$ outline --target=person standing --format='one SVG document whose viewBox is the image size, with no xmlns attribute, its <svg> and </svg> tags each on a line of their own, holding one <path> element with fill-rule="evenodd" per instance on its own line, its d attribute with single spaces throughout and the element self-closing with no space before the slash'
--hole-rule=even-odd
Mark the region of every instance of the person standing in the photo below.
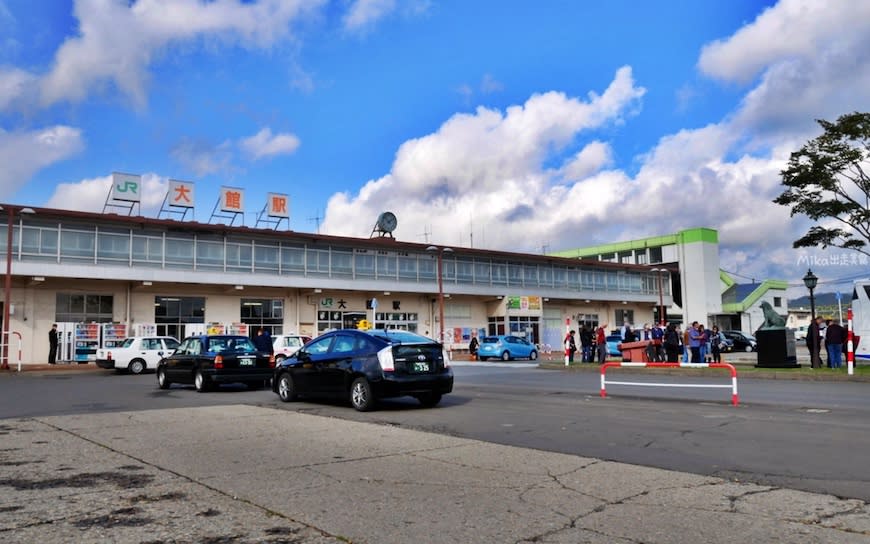
<svg viewBox="0 0 870 544">
<path fill-rule="evenodd" d="M 667 328 L 664 334 L 664 345 L 667 357 L 667 362 L 671 362 L 675 363 L 678 362 L 680 347 L 680 335 L 675 324 L 668 324 Z"/>
<path fill-rule="evenodd" d="M 703 331 L 699 329 L 699 323 L 695 320 L 688 330 L 689 340 L 689 349 L 691 353 L 691 363 L 696 364 L 703 362 L 700 358 L 701 356 L 701 345 L 704 340 L 704 336 Z"/>
<path fill-rule="evenodd" d="M 710 341 L 712 357 L 712 362 L 717 363 L 721 363 L 721 345 L 723 341 L 723 338 L 721 334 L 717 325 L 714 325 L 711 332 L 710 337 Z"/>
<path fill-rule="evenodd" d="M 273 343 L 270 334 L 261 327 L 257 330 L 257 335 L 254 339 L 254 344 L 257 350 L 272 355 L 274 352 Z"/>
<path fill-rule="evenodd" d="M 606 332 L 607 322 L 598 327 L 596 333 L 597 355 L 598 362 L 600 365 L 606 362 L 607 355 Z"/>
<path fill-rule="evenodd" d="M 838 320 L 834 319 L 825 330 L 825 344 L 831 369 L 837 369 L 842 367 L 842 346 L 846 337 L 845 330 L 840 324 Z"/>
<path fill-rule="evenodd" d="M 571 329 L 566 338 L 565 345 L 565 349 L 568 355 L 569 364 L 574 362 L 574 358 L 577 348 L 575 336 L 576 331 Z"/>
<path fill-rule="evenodd" d="M 582 351 L 582 363 L 593 362 L 592 348 L 593 342 L 593 335 L 591 330 L 584 325 L 581 325 L 579 333 Z"/>
<path fill-rule="evenodd" d="M 700 334 L 699 357 L 699 362 L 708 362 L 706 356 L 709 351 L 708 349 L 709 337 L 709 331 L 705 328 L 703 324 L 699 324 L 698 329 Z"/>
<path fill-rule="evenodd" d="M 59 342 L 59 334 L 57 329 L 57 325 L 55 322 L 50 330 L 48 334 L 49 338 L 49 346 L 50 344 L 48 359 L 48 364 L 52 365 L 56 364 L 57 351 Z"/>
<path fill-rule="evenodd" d="M 822 317 L 818 317 L 813 321 L 811 322 L 808 328 L 806 340 L 810 355 L 812 368 L 821 368 L 820 350 L 822 338 L 820 332 L 822 320 Z"/>
<path fill-rule="evenodd" d="M 663 347 L 664 331 L 658 322 L 653 325 L 651 332 L 651 338 L 653 342 L 654 361 L 659 362 L 665 362 L 665 352 Z"/>
<path fill-rule="evenodd" d="M 469 345 L 469 350 L 472 360 L 477 360 L 478 351 L 479 347 L 479 343 L 476 332 L 473 332 Z"/>
</svg>

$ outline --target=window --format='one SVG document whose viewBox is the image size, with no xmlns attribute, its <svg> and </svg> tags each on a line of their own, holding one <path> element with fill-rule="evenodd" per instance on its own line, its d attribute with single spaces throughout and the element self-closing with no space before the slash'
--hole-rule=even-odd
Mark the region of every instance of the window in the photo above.
<svg viewBox="0 0 870 544">
<path fill-rule="evenodd" d="M 204 323 L 205 297 L 169 297 L 157 296 L 154 303 L 155 307 L 155 321 L 158 335 L 180 338 L 184 336 L 184 324 L 195 323 Z"/>
<path fill-rule="evenodd" d="M 283 299 L 251 299 L 243 298 L 240 302 L 240 310 L 241 322 L 249 325 L 249 331 L 252 335 L 256 334 L 258 328 L 262 328 L 266 331 L 273 335 L 283 334 Z"/>
<path fill-rule="evenodd" d="M 627 309 L 626 310 L 620 309 L 615 310 L 615 319 L 614 324 L 616 328 L 622 327 L 625 322 L 634 325 L 634 314 L 633 310 Z"/>
<path fill-rule="evenodd" d="M 660 263 L 663 261 L 662 252 L 662 247 L 650 247 L 649 250 L 649 262 L 652 264 Z"/>
<path fill-rule="evenodd" d="M 113 322 L 113 296 L 109 295 L 66 293 L 56 293 L 55 322 L 103 322 Z"/>
<path fill-rule="evenodd" d="M 780 297 L 774 297 L 774 302 L 773 306 L 776 307 L 781 307 L 782 305 L 782 298 Z"/>
<path fill-rule="evenodd" d="M 350 336 L 340 335 L 336 339 L 332 351 L 334 353 L 348 353 L 354 351 L 354 338 Z"/>
</svg>

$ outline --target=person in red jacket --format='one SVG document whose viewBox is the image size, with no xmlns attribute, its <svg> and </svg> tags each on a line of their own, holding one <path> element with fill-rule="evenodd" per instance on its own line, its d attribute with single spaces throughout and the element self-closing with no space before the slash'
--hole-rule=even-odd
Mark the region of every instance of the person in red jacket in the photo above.
<svg viewBox="0 0 870 544">
<path fill-rule="evenodd" d="M 606 334 L 606 327 L 609 325 L 606 323 L 597 328 L 596 333 L 596 340 L 597 358 L 599 364 L 603 364 L 606 360 L 607 355 Z"/>
</svg>

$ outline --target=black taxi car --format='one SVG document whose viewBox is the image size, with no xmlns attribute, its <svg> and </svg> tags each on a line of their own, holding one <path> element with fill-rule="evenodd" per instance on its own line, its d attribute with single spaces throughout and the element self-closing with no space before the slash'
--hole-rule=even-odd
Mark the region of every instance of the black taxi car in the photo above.
<svg viewBox="0 0 870 544">
<path fill-rule="evenodd" d="M 158 386 L 162 389 L 168 389 L 172 383 L 193 384 L 196 390 L 202 392 L 212 390 L 217 384 L 243 382 L 250 388 L 261 388 L 274 372 L 275 362 L 274 356 L 257 350 L 253 343 L 247 336 L 235 335 L 196 335 L 184 339 L 174 352 L 160 361 L 156 370 Z"/>
<path fill-rule="evenodd" d="M 427 337 L 403 330 L 371 329 L 367 330 L 345 329 L 330 332 L 317 337 L 275 368 L 272 384 L 272 388 L 282 401 L 289 402 L 301 397 L 325 396 L 347 398 L 357 411 L 368 411 L 374 407 L 378 399 L 392 397 L 413 396 L 425 407 L 437 406 L 443 395 L 452 392 L 454 378 L 449 359 L 443 345 Z"/>
</svg>

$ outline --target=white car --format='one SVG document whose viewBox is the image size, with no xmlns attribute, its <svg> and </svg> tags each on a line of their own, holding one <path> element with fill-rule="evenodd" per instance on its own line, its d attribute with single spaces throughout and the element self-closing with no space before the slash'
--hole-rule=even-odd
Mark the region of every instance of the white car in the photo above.
<svg viewBox="0 0 870 544">
<path fill-rule="evenodd" d="M 273 337 L 273 347 L 276 363 L 280 363 L 294 354 L 306 343 L 312 339 L 308 336 L 291 334 L 282 334 Z"/>
<path fill-rule="evenodd" d="M 139 374 L 149 369 L 155 369 L 162 358 L 171 354 L 179 346 L 179 341 L 173 337 L 129 337 L 118 347 L 98 349 L 96 355 L 96 363 L 100 368 L 113 369 L 119 371 L 128 371 L 134 374 Z"/>
<path fill-rule="evenodd" d="M 807 328 L 806 326 L 803 326 L 793 329 L 794 331 L 795 340 L 805 340 L 807 336 Z"/>
</svg>

